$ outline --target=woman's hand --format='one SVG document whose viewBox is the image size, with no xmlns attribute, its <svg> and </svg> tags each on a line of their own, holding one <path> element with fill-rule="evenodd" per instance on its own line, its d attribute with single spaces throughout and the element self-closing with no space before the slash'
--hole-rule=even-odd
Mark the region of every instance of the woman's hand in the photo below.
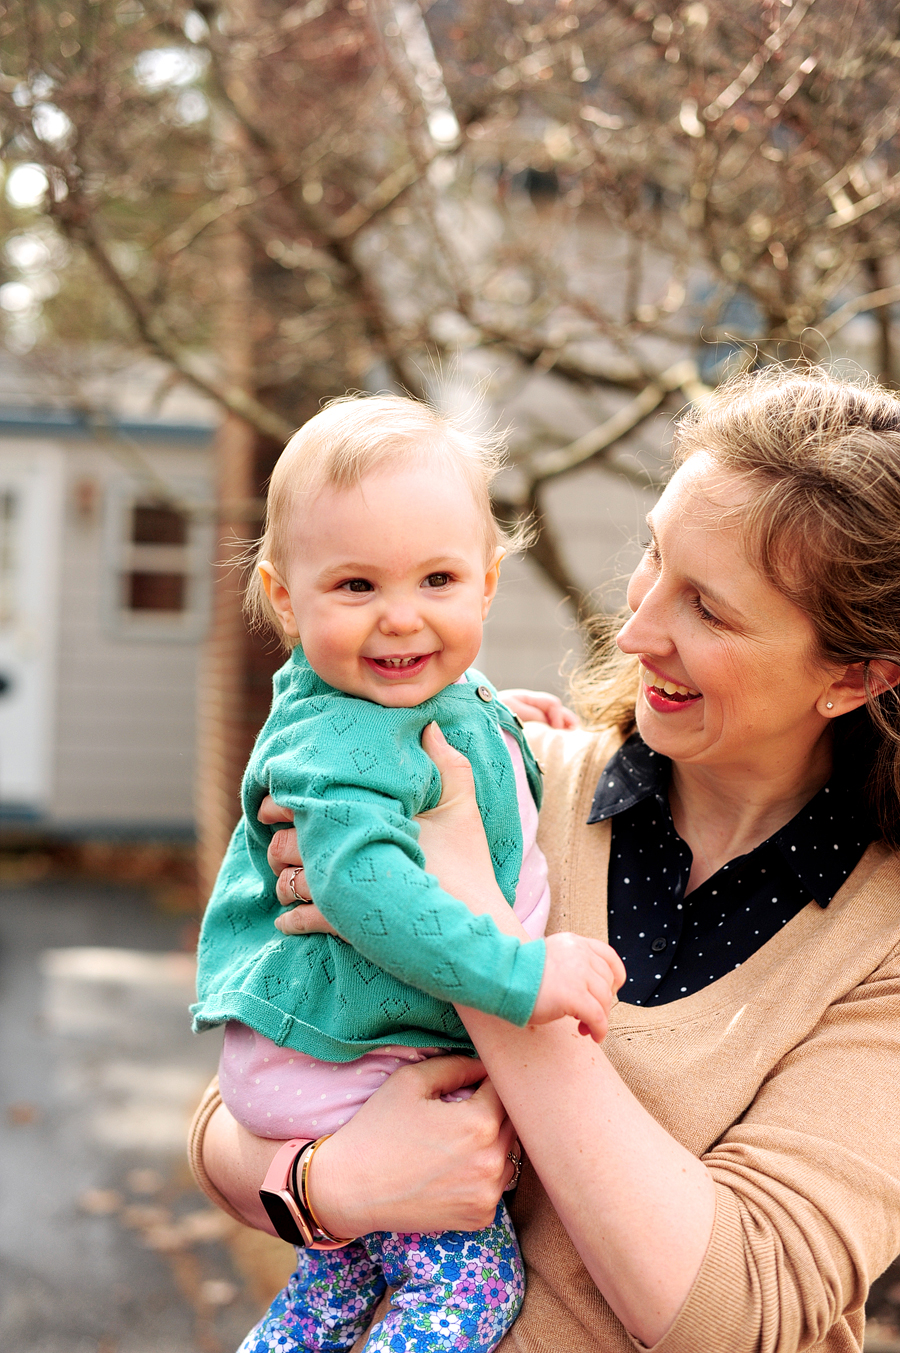
<svg viewBox="0 0 900 1353">
<path fill-rule="evenodd" d="M 273 833 L 267 852 L 268 865 L 278 877 L 277 886 L 278 896 L 283 905 L 295 905 L 299 897 L 309 901 L 308 891 L 304 891 L 306 881 L 298 876 L 295 887 L 298 897 L 291 895 L 290 882 L 292 870 L 296 868 L 302 872 L 302 864 L 295 832 L 292 825 L 288 826 Z M 263 800 L 257 814 L 258 820 L 265 825 L 293 824 L 293 811 L 279 806 L 271 796 L 267 795 Z"/>
<path fill-rule="evenodd" d="M 480 1062 L 463 1056 L 442 1056 L 398 1069 L 342 1129 L 318 1149 L 310 1182 L 311 1203 L 323 1224 L 335 1235 L 360 1235 L 376 1230 L 407 1231 L 474 1230 L 490 1224 L 503 1189 L 508 1186 L 515 1170 L 509 1156 L 516 1146 L 515 1132 Z M 440 1097 L 481 1080 L 480 1084 L 469 1100 L 447 1103 Z"/>
<path fill-rule="evenodd" d="M 275 919 L 274 926 L 287 935 L 314 933 L 338 934 L 333 926 L 311 902 L 311 893 L 307 884 L 294 829 L 281 829 L 273 834 L 267 853 L 268 863 L 277 877 L 276 894 L 282 906 L 294 909 Z M 293 812 L 280 806 L 268 794 L 264 799 L 257 814 L 258 820 L 267 825 L 293 822 Z"/>
<path fill-rule="evenodd" d="M 506 706 L 524 722 L 537 722 L 546 724 L 555 729 L 570 730 L 579 728 L 581 724 L 577 716 L 554 695 L 520 688 L 499 691 L 500 698 Z"/>
<path fill-rule="evenodd" d="M 508 1153 L 520 1154 L 513 1128 L 479 1061 L 461 1056 L 447 1056 L 404 1067 L 395 1072 L 347 1124 L 318 1148 L 307 1184 L 316 1215 L 333 1235 L 353 1236 L 375 1231 L 476 1230 L 491 1222 L 502 1190 L 510 1185 L 514 1169 Z M 210 1119 L 203 1145 L 203 1165 L 215 1186 L 255 1228 L 274 1233 L 257 1193 L 279 1143 L 257 1138 L 241 1127 L 222 1104 Z M 447 1103 L 440 1097 L 481 1081 L 469 1100 Z"/>
</svg>

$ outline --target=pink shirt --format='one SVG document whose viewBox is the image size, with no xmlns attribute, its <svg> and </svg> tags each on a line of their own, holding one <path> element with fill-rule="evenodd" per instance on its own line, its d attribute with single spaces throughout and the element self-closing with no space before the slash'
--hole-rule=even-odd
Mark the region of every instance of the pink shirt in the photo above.
<svg viewBox="0 0 900 1353">
<path fill-rule="evenodd" d="M 219 1068 L 220 1091 L 226 1105 L 236 1120 L 256 1135 L 280 1139 L 320 1137 L 342 1126 L 395 1069 L 408 1062 L 418 1062 L 441 1053 L 441 1049 L 386 1046 L 350 1062 L 328 1063 L 271 1042 L 247 1026 L 234 1021 L 227 1023 Z M 546 861 L 536 842 L 538 812 L 528 785 L 523 757 L 513 736 L 503 733 L 512 760 L 523 836 L 523 858 L 513 910 L 532 940 L 544 934 L 550 903 Z M 452 1098 L 465 1098 L 468 1092 L 462 1091 Z"/>
</svg>

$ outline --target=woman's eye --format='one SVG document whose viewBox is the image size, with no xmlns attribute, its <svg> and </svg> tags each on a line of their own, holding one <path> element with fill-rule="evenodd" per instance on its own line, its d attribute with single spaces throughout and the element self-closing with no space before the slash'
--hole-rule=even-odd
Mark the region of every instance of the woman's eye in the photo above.
<svg viewBox="0 0 900 1353">
<path fill-rule="evenodd" d="M 694 596 L 691 601 L 692 607 L 704 622 L 715 628 L 721 628 L 726 624 L 717 616 L 706 608 L 699 596 Z"/>
<path fill-rule="evenodd" d="M 374 590 L 372 585 L 368 580 L 361 578 L 356 578 L 345 581 L 341 586 L 349 592 L 360 593 L 368 592 Z"/>
<path fill-rule="evenodd" d="M 449 573 L 438 572 L 428 575 L 425 581 L 428 587 L 435 588 L 447 587 L 451 580 L 451 576 Z"/>
<path fill-rule="evenodd" d="M 659 565 L 661 557 L 658 544 L 655 539 L 651 538 L 650 540 L 643 543 L 643 548 L 645 556 L 655 565 Z"/>
</svg>

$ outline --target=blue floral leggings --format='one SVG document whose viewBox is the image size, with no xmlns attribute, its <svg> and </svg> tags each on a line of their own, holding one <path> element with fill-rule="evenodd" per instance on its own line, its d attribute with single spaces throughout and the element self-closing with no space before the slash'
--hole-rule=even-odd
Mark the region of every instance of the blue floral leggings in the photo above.
<svg viewBox="0 0 900 1353">
<path fill-rule="evenodd" d="M 237 1353 L 319 1353 L 349 1349 L 368 1326 L 375 1308 L 388 1286 L 396 1289 L 389 1311 L 372 1332 L 366 1344 L 366 1353 L 423 1353 L 427 1350 L 463 1350 L 467 1353 L 491 1353 L 511 1325 L 520 1308 L 524 1290 L 524 1272 L 518 1245 L 505 1205 L 500 1202 L 492 1226 L 478 1232 L 406 1233 L 373 1233 L 337 1251 L 298 1250 L 298 1267 L 261 1321 L 243 1342 Z"/>
</svg>

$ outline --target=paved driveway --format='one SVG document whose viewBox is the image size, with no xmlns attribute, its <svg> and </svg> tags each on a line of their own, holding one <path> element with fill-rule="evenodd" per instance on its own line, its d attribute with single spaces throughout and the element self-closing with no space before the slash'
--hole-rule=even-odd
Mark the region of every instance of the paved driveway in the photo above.
<svg viewBox="0 0 900 1353">
<path fill-rule="evenodd" d="M 141 890 L 45 883 L 0 888 L 0 1348 L 5 1353 L 232 1353 L 290 1270 L 290 1247 L 229 1222 L 194 1189 L 184 1159 L 184 1136 L 190 1114 L 218 1059 L 217 1037 L 190 1035 L 186 1008 L 193 991 L 192 959 L 183 921 L 163 917 Z M 899 1353 L 900 1265 L 880 1282 L 866 1342 L 867 1353 Z"/>
<path fill-rule="evenodd" d="M 146 893 L 134 889 L 54 882 L 0 888 L 0 1345 L 5 1353 L 232 1353 L 264 1307 L 290 1265 L 290 1248 L 237 1226 L 212 1208 L 193 1187 L 184 1159 L 184 1134 L 192 1107 L 216 1065 L 217 1035 L 191 1036 L 186 1008 L 192 994 L 193 974 L 184 921 L 161 916 Z"/>
</svg>

